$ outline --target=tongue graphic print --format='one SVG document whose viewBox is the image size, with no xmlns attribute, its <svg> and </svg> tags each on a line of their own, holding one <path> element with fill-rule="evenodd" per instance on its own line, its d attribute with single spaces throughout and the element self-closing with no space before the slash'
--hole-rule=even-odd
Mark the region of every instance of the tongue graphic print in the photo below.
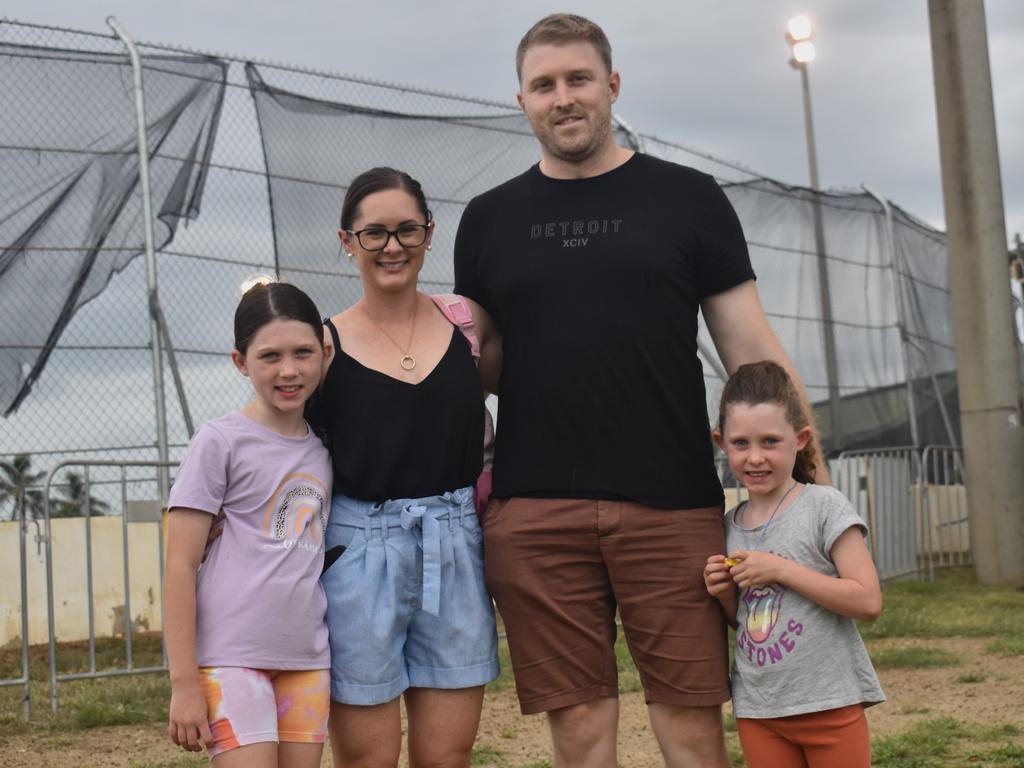
<svg viewBox="0 0 1024 768">
<path fill-rule="evenodd" d="M 747 589 L 744 593 L 742 598 L 748 609 L 746 620 L 746 631 L 752 641 L 757 644 L 763 643 L 770 638 L 779 618 L 781 606 L 785 590 L 775 585 L 768 585 L 762 587 Z"/>
</svg>

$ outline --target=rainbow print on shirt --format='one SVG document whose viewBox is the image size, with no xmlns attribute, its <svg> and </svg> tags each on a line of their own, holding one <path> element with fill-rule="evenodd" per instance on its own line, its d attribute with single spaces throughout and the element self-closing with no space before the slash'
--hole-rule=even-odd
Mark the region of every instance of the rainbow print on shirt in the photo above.
<svg viewBox="0 0 1024 768">
<path fill-rule="evenodd" d="M 274 492 L 267 506 L 263 523 L 263 533 L 270 538 L 277 540 L 279 548 L 297 547 L 314 552 L 321 551 L 329 512 L 326 489 L 319 479 L 304 473 L 294 473 L 285 477 Z"/>
</svg>

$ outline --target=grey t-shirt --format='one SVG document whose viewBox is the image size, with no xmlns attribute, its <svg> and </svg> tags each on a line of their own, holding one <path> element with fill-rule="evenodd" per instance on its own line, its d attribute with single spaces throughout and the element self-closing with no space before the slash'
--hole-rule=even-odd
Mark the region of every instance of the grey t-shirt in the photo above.
<svg viewBox="0 0 1024 768">
<path fill-rule="evenodd" d="M 885 699 L 865 647 L 853 620 L 828 610 L 792 590 L 778 584 L 742 590 L 739 598 L 735 661 L 732 672 L 733 704 L 736 717 L 774 718 L 838 708 L 859 703 L 872 705 Z M 746 550 L 768 551 L 794 561 L 820 573 L 835 577 L 839 574 L 828 552 L 842 533 L 856 525 L 866 534 L 866 526 L 844 495 L 830 486 L 806 485 L 796 499 L 773 519 L 767 528 L 742 529 L 734 520 L 738 507 L 726 513 L 727 551 Z"/>
</svg>

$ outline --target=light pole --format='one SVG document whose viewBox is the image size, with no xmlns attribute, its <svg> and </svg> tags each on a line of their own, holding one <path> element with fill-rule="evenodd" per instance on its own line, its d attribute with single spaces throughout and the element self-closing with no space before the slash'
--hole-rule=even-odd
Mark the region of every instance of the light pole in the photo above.
<svg viewBox="0 0 1024 768">
<path fill-rule="evenodd" d="M 804 14 L 788 20 L 786 38 L 791 48 L 790 66 L 800 72 L 801 78 L 810 181 L 812 192 L 812 214 L 816 252 L 823 339 L 829 397 L 829 442 L 832 449 L 842 446 L 838 374 L 831 300 L 819 190 L 819 184 L 807 64 L 816 57 L 815 45 L 812 41 L 813 27 L 809 18 Z"/>
</svg>

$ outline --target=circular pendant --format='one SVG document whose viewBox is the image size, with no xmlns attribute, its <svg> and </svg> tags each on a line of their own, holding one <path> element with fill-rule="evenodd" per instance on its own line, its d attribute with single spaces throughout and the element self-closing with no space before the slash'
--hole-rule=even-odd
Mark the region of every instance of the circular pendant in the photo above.
<svg viewBox="0 0 1024 768">
<path fill-rule="evenodd" d="M 415 359 L 409 354 L 405 354 L 401 360 L 400 364 L 403 370 L 409 371 L 414 369 L 416 365 Z"/>
</svg>

